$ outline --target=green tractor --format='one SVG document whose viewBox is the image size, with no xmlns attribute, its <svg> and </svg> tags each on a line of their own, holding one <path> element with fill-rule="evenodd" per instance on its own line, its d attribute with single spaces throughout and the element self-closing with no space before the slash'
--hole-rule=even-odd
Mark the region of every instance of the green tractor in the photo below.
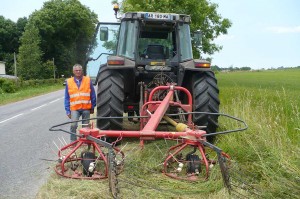
<svg viewBox="0 0 300 199">
<path fill-rule="evenodd" d="M 216 78 L 210 67 L 210 63 L 204 60 L 197 59 L 193 59 L 192 48 L 192 41 L 198 46 L 201 39 L 201 35 L 199 31 L 194 33 L 192 38 L 190 31 L 190 25 L 191 19 L 189 15 L 181 14 L 138 12 L 130 12 L 123 15 L 120 19 L 120 23 L 99 23 L 96 32 L 98 47 L 93 51 L 94 55 L 99 55 L 96 59 L 90 58 L 90 61 L 96 61 L 100 68 L 96 80 L 98 86 L 97 95 L 97 117 L 119 117 L 126 113 L 130 116 L 139 115 L 139 111 L 143 100 L 143 91 L 151 89 L 159 85 L 164 85 L 171 83 L 187 88 L 191 93 L 193 97 L 193 112 L 202 112 L 219 113 L 219 91 Z M 218 116 L 205 114 L 193 114 L 193 122 L 209 133 L 215 132 L 218 125 Z M 117 118 L 113 118 L 109 120 L 97 120 L 97 127 L 100 129 L 107 129 L 118 130 L 123 129 L 123 119 Z M 104 54 L 109 54 L 104 64 L 99 63 L 99 57 Z M 185 103 L 187 98 L 178 92 L 177 99 Z"/>
</svg>

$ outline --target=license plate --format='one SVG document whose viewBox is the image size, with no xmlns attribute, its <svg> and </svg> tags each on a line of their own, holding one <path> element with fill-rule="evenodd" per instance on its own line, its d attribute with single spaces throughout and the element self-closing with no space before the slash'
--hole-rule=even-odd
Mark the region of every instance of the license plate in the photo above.
<svg viewBox="0 0 300 199">
<path fill-rule="evenodd" d="M 151 19 L 167 20 L 170 20 L 171 18 L 169 14 L 155 13 L 146 13 L 146 18 Z"/>
</svg>

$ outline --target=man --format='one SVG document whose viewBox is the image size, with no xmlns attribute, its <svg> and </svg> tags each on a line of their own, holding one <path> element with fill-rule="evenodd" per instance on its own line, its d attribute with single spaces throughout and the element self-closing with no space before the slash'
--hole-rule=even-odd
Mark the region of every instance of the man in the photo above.
<svg viewBox="0 0 300 199">
<path fill-rule="evenodd" d="M 83 75 L 82 66 L 79 64 L 75 64 L 73 67 L 73 71 L 74 77 L 69 78 L 66 83 L 65 92 L 65 110 L 67 115 L 72 121 L 79 120 L 80 116 L 82 116 L 82 119 L 90 119 L 90 114 L 94 114 L 94 108 L 96 105 L 96 97 L 94 88 L 90 78 Z M 71 123 L 70 131 L 76 135 L 77 122 Z M 76 141 L 77 136 L 71 134 L 71 142 Z M 89 121 L 83 121 L 82 124 L 89 124 Z"/>
</svg>

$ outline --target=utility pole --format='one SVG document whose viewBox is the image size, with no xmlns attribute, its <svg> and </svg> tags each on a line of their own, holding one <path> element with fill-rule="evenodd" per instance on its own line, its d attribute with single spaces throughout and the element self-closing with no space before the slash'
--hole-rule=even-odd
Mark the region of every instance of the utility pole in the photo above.
<svg viewBox="0 0 300 199">
<path fill-rule="evenodd" d="M 55 81 L 55 70 L 54 57 L 53 59 L 53 67 L 54 79 Z"/>
<path fill-rule="evenodd" d="M 14 62 L 15 74 L 14 72 L 15 77 L 17 77 L 17 73 L 16 60 L 16 56 L 14 51 Z"/>
</svg>

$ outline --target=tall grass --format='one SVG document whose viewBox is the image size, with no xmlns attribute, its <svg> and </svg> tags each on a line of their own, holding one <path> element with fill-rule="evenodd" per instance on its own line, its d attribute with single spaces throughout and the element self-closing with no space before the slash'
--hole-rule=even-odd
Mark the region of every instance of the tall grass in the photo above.
<svg viewBox="0 0 300 199">
<path fill-rule="evenodd" d="M 285 71 L 244 72 L 230 73 L 221 73 L 217 75 L 220 92 L 221 108 L 220 112 L 226 113 L 244 119 L 250 128 L 243 132 L 217 136 L 216 145 L 229 154 L 238 165 L 240 177 L 257 189 L 259 195 L 249 196 L 254 198 L 258 197 L 267 198 L 297 198 L 300 194 L 300 161 L 299 157 L 300 149 L 300 77 L 300 70 L 289 70 Z M 124 147 L 126 156 L 125 169 L 119 177 L 119 184 L 121 188 L 121 198 L 223 198 L 230 198 L 223 185 L 219 167 L 212 168 L 209 181 L 189 182 L 170 179 L 161 174 L 162 161 L 168 148 L 175 144 L 161 140 L 147 143 L 142 151 L 138 146 L 138 141 L 126 145 L 126 139 L 120 148 Z M 40 191 L 37 198 L 110 198 L 107 180 L 99 181 L 84 181 L 61 178 L 54 174 Z M 219 117 L 220 131 L 240 127 L 237 123 L 231 120 Z"/>
<path fill-rule="evenodd" d="M 300 86 L 300 70 L 290 70 L 286 71 L 271 71 L 247 73 L 234 73 L 220 74 L 218 77 L 220 89 L 220 96 L 222 104 L 221 111 L 244 118 L 250 128 L 245 132 L 237 134 L 228 135 L 220 137 L 220 145 L 232 155 L 240 162 L 240 166 L 245 168 L 252 174 L 262 191 L 262 196 L 276 198 L 295 198 L 299 196 L 300 192 L 300 161 L 299 157 L 300 149 L 299 142 L 300 144 Z M 220 123 L 229 126 L 235 126 L 229 122 L 224 122 L 221 118 Z"/>
</svg>

